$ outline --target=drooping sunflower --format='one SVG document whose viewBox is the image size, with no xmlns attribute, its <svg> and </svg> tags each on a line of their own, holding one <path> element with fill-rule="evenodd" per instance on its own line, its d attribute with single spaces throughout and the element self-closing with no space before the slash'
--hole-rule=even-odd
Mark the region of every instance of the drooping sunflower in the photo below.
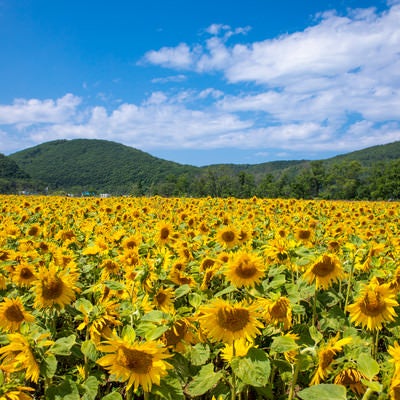
<svg viewBox="0 0 400 400">
<path fill-rule="evenodd" d="M 230 363 L 234 357 L 245 357 L 250 349 L 254 346 L 254 343 L 245 339 L 239 339 L 230 344 L 229 343 L 225 344 L 225 346 L 221 351 L 221 358 L 226 361 Z"/>
<path fill-rule="evenodd" d="M 1 362 L 0 369 L 9 373 L 17 372 L 25 370 L 25 375 L 28 380 L 37 383 L 39 379 L 40 369 L 32 351 L 28 339 L 19 333 L 14 333 L 6 335 L 10 343 L 7 345 L 0 348 L 0 356 Z"/>
<path fill-rule="evenodd" d="M 292 307 L 289 299 L 283 296 L 279 296 L 278 298 L 274 299 L 265 299 L 262 303 L 264 307 L 265 312 L 264 317 L 267 323 L 282 327 L 285 330 L 289 329 L 292 325 Z"/>
<path fill-rule="evenodd" d="M 177 319 L 163 335 L 162 340 L 167 347 L 173 347 L 174 351 L 184 353 L 186 350 L 186 346 L 192 344 L 196 343 L 198 340 L 193 332 L 194 330 L 193 324 L 191 322 L 188 318 L 181 318 Z"/>
<path fill-rule="evenodd" d="M 16 266 L 14 271 L 12 272 L 11 277 L 12 281 L 18 286 L 25 287 L 31 286 L 33 281 L 36 279 L 36 272 L 34 268 L 30 265 L 26 263 L 21 263 Z"/>
<path fill-rule="evenodd" d="M 153 384 L 160 385 L 160 379 L 168 373 L 167 370 L 173 367 L 164 359 L 171 357 L 167 352 L 166 348 L 160 344 L 152 341 L 142 343 L 129 341 L 127 337 L 121 338 L 115 336 L 111 339 L 106 341 L 105 344 L 98 346 L 99 350 L 105 353 L 109 353 L 98 360 L 97 363 L 103 367 L 117 380 L 123 382 L 127 382 L 127 389 L 133 386 L 136 391 L 140 385 L 145 392 L 150 392 Z"/>
<path fill-rule="evenodd" d="M 336 354 L 341 351 L 344 346 L 352 341 L 352 337 L 347 337 L 339 340 L 339 333 L 334 337 L 332 338 L 326 343 L 318 350 L 318 365 L 317 370 L 314 375 L 309 385 L 316 385 L 320 383 L 326 379 L 328 375 L 331 370 L 331 365 Z"/>
<path fill-rule="evenodd" d="M 355 301 L 356 302 L 347 306 L 347 312 L 349 310 L 351 322 L 366 328 L 371 331 L 376 329 L 380 330 L 385 322 L 392 322 L 397 314 L 393 308 L 399 305 L 396 299 L 395 293 L 391 290 L 389 285 L 385 284 L 381 285 L 376 277 L 373 277 L 369 283 L 362 288 L 360 295 Z"/>
<path fill-rule="evenodd" d="M 325 254 L 318 258 L 316 262 L 307 269 L 303 276 L 305 280 L 312 284 L 315 280 L 316 288 L 328 289 L 335 281 L 337 281 L 344 278 L 344 271 L 341 263 L 339 259 L 336 255 L 332 254 Z"/>
<path fill-rule="evenodd" d="M 18 297 L 14 299 L 6 298 L 4 300 L 0 305 L 0 326 L 4 331 L 9 332 L 14 332 L 18 330 L 23 322 L 32 322 L 35 320 L 34 316 L 27 312 L 24 307 L 21 298 Z"/>
<path fill-rule="evenodd" d="M 256 337 L 260 333 L 260 329 L 263 325 L 258 319 L 257 304 L 236 303 L 232 304 L 222 299 L 215 299 L 208 304 L 200 307 L 198 319 L 201 327 L 209 338 L 215 341 L 220 341 L 226 343 L 231 343 L 239 339 L 244 338 L 250 341 Z"/>
<path fill-rule="evenodd" d="M 26 392 L 31 391 L 33 393 L 34 389 L 29 387 L 17 385 L 12 383 L 13 382 L 7 382 L 0 387 L 0 400 L 30 400 L 34 398 Z"/>
<path fill-rule="evenodd" d="M 336 384 L 342 385 L 348 388 L 358 395 L 362 395 L 366 390 L 366 386 L 362 383 L 362 379 L 365 379 L 364 375 L 360 373 L 357 369 L 353 368 L 347 368 L 343 370 L 335 377 L 334 382 Z"/>
<path fill-rule="evenodd" d="M 52 264 L 48 268 L 44 267 L 40 268 L 37 276 L 38 280 L 34 281 L 33 288 L 35 295 L 34 307 L 39 309 L 57 306 L 63 309 L 65 305 L 70 304 L 75 300 L 75 293 L 80 290 L 75 285 L 79 277 L 74 273 L 67 270 L 58 270 L 56 266 Z"/>
<path fill-rule="evenodd" d="M 225 275 L 228 281 L 237 287 L 253 287 L 260 282 L 265 273 L 265 268 L 263 260 L 259 255 L 244 251 L 240 251 L 233 255 L 225 270 Z"/>
</svg>

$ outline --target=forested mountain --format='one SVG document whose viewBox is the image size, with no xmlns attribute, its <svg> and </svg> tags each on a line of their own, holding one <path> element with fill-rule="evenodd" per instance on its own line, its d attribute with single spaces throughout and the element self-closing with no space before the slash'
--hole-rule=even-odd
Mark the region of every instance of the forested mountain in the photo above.
<svg viewBox="0 0 400 400">
<path fill-rule="evenodd" d="M 47 193 L 99 194 L 108 193 L 115 195 L 136 195 L 190 196 L 281 197 L 340 199 L 400 199 L 400 141 L 384 145 L 380 145 L 322 160 L 298 160 L 278 161 L 256 164 L 222 164 L 199 167 L 184 165 L 160 159 L 142 151 L 115 142 L 93 139 L 77 139 L 52 141 L 0 158 L 0 178 L 3 184 L 0 188 L 1 193 L 23 190 L 42 192 L 45 187 Z M 14 185 L 5 185 L 12 180 Z"/>
</svg>

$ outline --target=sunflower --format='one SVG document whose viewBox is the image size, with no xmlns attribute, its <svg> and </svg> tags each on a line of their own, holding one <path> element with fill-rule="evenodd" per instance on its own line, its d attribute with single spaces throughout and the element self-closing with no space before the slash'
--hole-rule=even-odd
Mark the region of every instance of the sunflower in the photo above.
<svg viewBox="0 0 400 400">
<path fill-rule="evenodd" d="M 18 286 L 23 287 L 28 287 L 32 285 L 32 283 L 36 278 L 36 272 L 34 268 L 28 264 L 27 263 L 23 263 L 17 265 L 11 275 L 11 278 L 14 283 Z"/>
<path fill-rule="evenodd" d="M 365 379 L 364 375 L 360 373 L 357 369 L 353 368 L 348 368 L 343 370 L 335 377 L 334 382 L 336 384 L 342 385 L 346 387 L 349 387 L 352 391 L 358 395 L 362 395 L 366 390 L 366 388 L 362 382 L 362 379 Z"/>
<path fill-rule="evenodd" d="M 55 265 L 51 264 L 48 268 L 44 267 L 40 268 L 37 277 L 38 278 L 34 283 L 33 290 L 35 294 L 34 308 L 45 308 L 57 306 L 63 309 L 67 304 L 71 304 L 75 299 L 75 292 L 79 290 L 75 285 L 78 278 L 76 274 L 66 270 L 58 271 Z"/>
<path fill-rule="evenodd" d="M 173 241 L 174 234 L 174 230 L 172 224 L 168 222 L 163 221 L 163 222 L 158 223 L 156 230 L 156 241 L 162 246 Z"/>
<path fill-rule="evenodd" d="M 348 337 L 338 340 L 339 336 L 339 332 L 335 337 L 332 338 L 324 345 L 318 350 L 318 367 L 309 385 L 315 385 L 320 383 L 325 380 L 329 373 L 331 369 L 331 365 L 335 356 L 338 352 L 342 351 L 343 346 L 351 342 L 353 338 Z"/>
<path fill-rule="evenodd" d="M 116 336 L 106 341 L 104 345 L 97 346 L 99 350 L 105 353 L 109 353 L 97 361 L 98 364 L 106 369 L 117 380 L 123 382 L 127 382 L 127 389 L 133 386 L 136 391 L 140 385 L 145 392 L 150 392 L 153 384 L 159 385 L 161 378 L 167 374 L 167 370 L 173 367 L 164 359 L 171 357 L 166 351 L 165 347 L 155 342 L 146 342 L 142 343 L 130 341 L 127 337 L 121 338 Z"/>
<path fill-rule="evenodd" d="M 25 311 L 25 309 L 21 299 L 18 297 L 14 299 L 5 298 L 3 302 L 0 305 L 0 326 L 4 331 L 9 332 L 13 332 L 18 330 L 23 322 L 32 322 L 35 320 L 34 316 Z"/>
<path fill-rule="evenodd" d="M 188 318 L 182 318 L 175 321 L 171 327 L 162 335 L 162 340 L 167 347 L 171 347 L 177 352 L 184 353 L 186 350 L 186 344 L 193 344 L 198 341 L 193 333 L 193 326 Z"/>
<path fill-rule="evenodd" d="M 155 304 L 156 308 L 161 310 L 165 312 L 169 312 L 173 310 L 174 308 L 174 290 L 171 288 L 159 288 L 155 294 L 154 297 L 153 301 Z"/>
<path fill-rule="evenodd" d="M 396 315 L 394 308 L 399 305 L 395 298 L 396 297 L 389 285 L 380 285 L 377 278 L 373 277 L 369 284 L 364 286 L 361 291 L 360 296 L 356 299 L 355 303 L 347 306 L 347 312 L 349 310 L 351 322 L 366 328 L 370 330 L 381 329 L 384 323 L 393 321 Z"/>
<path fill-rule="evenodd" d="M 254 343 L 245 339 L 240 339 L 236 340 L 231 344 L 225 344 L 225 346 L 221 351 L 221 358 L 225 361 L 230 363 L 234 357 L 245 357 L 250 349 L 251 348 L 253 347 Z"/>
<path fill-rule="evenodd" d="M 11 382 L 7 382 L 0 387 L 0 400 L 30 400 L 34 398 L 26 392 L 29 391 L 34 391 L 34 389 L 29 387 L 16 385 Z"/>
<path fill-rule="evenodd" d="M 236 340 L 245 338 L 250 341 L 260 333 L 259 329 L 263 327 L 263 324 L 257 320 L 258 314 L 256 310 L 257 306 L 253 304 L 248 304 L 240 303 L 232 304 L 222 299 L 215 299 L 210 304 L 200 307 L 198 319 L 201 327 L 211 339 L 227 343 L 231 343 Z"/>
<path fill-rule="evenodd" d="M 392 379 L 390 385 L 389 391 L 390 397 L 391 400 L 400 400 L 400 377 L 397 375 L 395 375 Z"/>
<path fill-rule="evenodd" d="M 289 329 L 292 324 L 292 308 L 289 298 L 279 296 L 276 300 L 271 299 L 267 299 L 262 302 L 265 312 L 264 317 L 267 323 L 274 325 L 281 326 L 285 330 Z"/>
<path fill-rule="evenodd" d="M 307 269 L 303 276 L 305 280 L 312 284 L 315 280 L 317 290 L 319 288 L 327 289 L 336 281 L 343 279 L 344 273 L 342 265 L 340 261 L 336 255 L 332 254 L 325 254 L 318 258 L 316 262 Z"/>
<path fill-rule="evenodd" d="M 237 287 L 253 287 L 260 282 L 265 273 L 265 268 L 263 260 L 260 256 L 244 251 L 240 251 L 232 256 L 231 260 L 228 264 L 225 273 L 227 280 Z"/>
<path fill-rule="evenodd" d="M 390 362 L 394 363 L 395 367 L 395 375 L 399 375 L 400 377 L 399 371 L 400 373 L 400 346 L 398 342 L 396 340 L 393 345 L 388 347 L 388 352 L 391 357 Z"/>
<path fill-rule="evenodd" d="M 227 248 L 231 248 L 239 244 L 239 233 L 237 229 L 233 226 L 231 225 L 227 225 L 229 226 L 225 226 L 218 230 L 216 237 L 217 242 Z"/>
<path fill-rule="evenodd" d="M 11 373 L 25 370 L 25 375 L 28 380 L 37 383 L 39 379 L 40 369 L 38 364 L 35 358 L 28 340 L 22 335 L 18 333 L 14 333 L 6 335 L 10 343 L 7 345 L 0 348 L 0 357 L 1 361 L 0 370 Z"/>
</svg>

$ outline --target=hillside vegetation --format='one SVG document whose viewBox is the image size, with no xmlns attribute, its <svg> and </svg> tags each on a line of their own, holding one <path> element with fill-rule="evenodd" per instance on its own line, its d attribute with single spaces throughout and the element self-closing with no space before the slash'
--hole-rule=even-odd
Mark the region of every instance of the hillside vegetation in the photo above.
<svg viewBox="0 0 400 400">
<path fill-rule="evenodd" d="M 278 161 L 256 164 L 222 164 L 200 167 L 180 164 L 160 159 L 142 151 L 115 142 L 93 139 L 51 141 L 13 154 L 2 158 L 10 162 L 8 167 L 0 165 L 0 178 L 15 182 L 20 173 L 33 178 L 25 184 L 31 190 L 41 192 L 45 186 L 48 193 L 98 194 L 107 193 L 114 195 L 141 195 L 238 197 L 243 198 L 255 196 L 262 197 L 346 199 L 400 199 L 400 141 L 384 145 L 380 145 L 322 160 L 298 160 Z M 22 189 L 21 183 L 7 186 L 3 181 L 2 193 L 11 193 Z M 15 171 L 8 175 L 4 178 L 6 171 Z"/>
</svg>

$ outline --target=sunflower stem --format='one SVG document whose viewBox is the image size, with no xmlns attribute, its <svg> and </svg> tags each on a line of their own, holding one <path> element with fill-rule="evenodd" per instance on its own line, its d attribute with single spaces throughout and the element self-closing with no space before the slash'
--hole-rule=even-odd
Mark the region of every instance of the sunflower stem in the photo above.
<svg viewBox="0 0 400 400">
<path fill-rule="evenodd" d="M 292 364 L 292 378 L 290 386 L 288 400 L 292 400 L 294 398 L 295 388 L 297 381 L 298 376 L 300 368 L 300 359 L 298 358 L 295 365 L 293 366 Z"/>
<path fill-rule="evenodd" d="M 372 358 L 376 360 L 377 353 L 379 340 L 379 329 L 375 329 L 374 331 L 373 340 L 372 354 Z"/>
<path fill-rule="evenodd" d="M 344 308 L 344 313 L 346 313 L 346 311 L 348 304 L 352 282 L 354 271 L 354 262 L 355 255 L 351 263 L 350 270 L 349 278 L 347 287 L 345 303 Z"/>
<path fill-rule="evenodd" d="M 313 310 L 312 321 L 312 325 L 315 325 L 316 323 L 316 312 L 317 296 L 317 287 L 315 284 L 315 290 L 313 302 Z"/>
<path fill-rule="evenodd" d="M 232 370 L 232 379 L 231 396 L 231 400 L 236 400 L 236 377 L 234 372 Z M 234 358 L 236 355 L 235 342 L 233 339 L 232 346 L 232 354 Z"/>
</svg>

